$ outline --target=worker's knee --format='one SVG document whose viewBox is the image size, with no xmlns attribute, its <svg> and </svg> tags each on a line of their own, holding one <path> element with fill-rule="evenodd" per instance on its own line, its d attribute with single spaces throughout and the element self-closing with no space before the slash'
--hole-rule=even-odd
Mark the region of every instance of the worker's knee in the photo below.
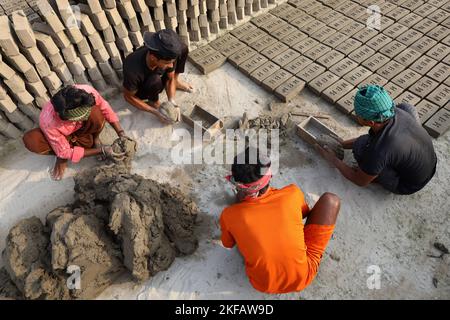
<svg viewBox="0 0 450 320">
<path fill-rule="evenodd" d="M 331 209 L 336 212 L 336 215 L 339 211 L 340 207 L 340 198 L 335 194 L 329 192 L 325 192 L 321 197 L 322 201 L 323 201 L 326 203 L 327 207 Z"/>
<path fill-rule="evenodd" d="M 26 132 L 22 138 L 24 145 L 29 151 L 42 155 L 46 155 L 53 154 L 53 152 L 43 133 L 40 128 L 36 128 Z"/>
</svg>

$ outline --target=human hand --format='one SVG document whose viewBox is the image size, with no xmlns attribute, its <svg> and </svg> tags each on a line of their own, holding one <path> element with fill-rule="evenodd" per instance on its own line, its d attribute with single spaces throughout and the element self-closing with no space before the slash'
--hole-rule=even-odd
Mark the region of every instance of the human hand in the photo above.
<svg viewBox="0 0 450 320">
<path fill-rule="evenodd" d="M 341 145 L 342 147 L 344 144 L 344 140 L 337 135 L 335 134 L 330 133 L 329 136 L 338 141 Z"/>
<path fill-rule="evenodd" d="M 156 113 L 158 114 L 156 114 L 158 118 L 163 124 L 168 125 L 173 123 L 173 121 L 172 121 L 168 118 L 159 112 Z"/>
<path fill-rule="evenodd" d="M 336 158 L 336 155 L 326 146 L 322 146 L 318 144 L 315 144 L 314 146 L 317 152 L 319 152 L 325 160 L 330 161 L 328 162 L 333 163 Z"/>
<path fill-rule="evenodd" d="M 181 120 L 181 110 L 178 106 L 176 107 L 177 113 L 177 117 L 175 121 L 176 122 L 180 122 Z"/>
</svg>

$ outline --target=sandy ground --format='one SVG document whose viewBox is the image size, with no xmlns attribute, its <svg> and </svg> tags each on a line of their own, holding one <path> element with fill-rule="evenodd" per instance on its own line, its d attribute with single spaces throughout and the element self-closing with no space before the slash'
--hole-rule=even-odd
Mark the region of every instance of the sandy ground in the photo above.
<svg viewBox="0 0 450 320">
<path fill-rule="evenodd" d="M 149 115 L 129 108 L 120 96 L 111 102 L 128 134 L 139 141 L 139 150 L 133 165 L 135 172 L 149 178 L 179 186 L 194 196 L 202 211 L 202 219 L 197 230 L 200 240 L 199 249 L 192 256 L 177 258 L 168 271 L 162 272 L 143 284 L 135 285 L 125 278 L 105 291 L 99 298 L 106 299 L 450 299 L 450 258 L 448 254 L 442 260 L 426 256 L 439 254 L 432 246 L 436 240 L 450 247 L 450 189 L 448 183 L 450 179 L 450 133 L 434 141 L 439 160 L 437 174 L 424 190 L 412 196 L 394 196 L 375 186 L 362 189 L 346 180 L 311 148 L 297 137 L 289 138 L 280 148 L 280 172 L 273 178 L 273 186 L 279 187 L 296 182 L 304 191 L 311 206 L 326 191 L 335 193 L 342 198 L 342 207 L 334 235 L 324 256 L 318 276 L 309 287 L 299 293 L 280 295 L 267 295 L 255 291 L 247 280 L 242 259 L 237 249 L 227 250 L 220 245 L 217 221 L 222 209 L 229 201 L 232 195 L 230 187 L 223 178 L 230 168 L 223 165 L 176 165 L 171 161 L 170 150 L 173 127 L 161 125 Z M 61 183 L 51 181 L 47 171 L 53 164 L 53 158 L 30 154 L 18 142 L 2 146 L 0 164 L 0 249 L 3 249 L 8 230 L 20 219 L 33 215 L 43 218 L 53 208 L 71 201 L 73 197 L 73 176 L 76 171 L 95 164 L 95 159 L 86 159 L 77 165 L 71 165 Z M 198 102 L 219 116 L 241 116 L 245 110 L 251 118 L 268 109 L 269 102 L 278 100 L 257 86 L 230 65 L 226 65 L 207 76 L 202 76 L 189 64 L 185 78 L 197 88 L 194 94 L 178 93 L 177 102 L 187 108 Z M 291 103 L 302 105 L 303 111 L 328 113 L 338 121 L 324 120 L 344 138 L 350 138 L 368 130 L 358 126 L 332 106 L 306 90 Z M 380 268 L 380 289 L 369 289 L 366 282 L 372 273 L 367 273 L 368 267 L 374 265 Z M 113 141 L 110 127 L 103 136 L 104 141 Z M 437 278 L 437 289 L 433 284 L 433 278 Z M 352 159 L 349 152 L 345 158 Z"/>
</svg>

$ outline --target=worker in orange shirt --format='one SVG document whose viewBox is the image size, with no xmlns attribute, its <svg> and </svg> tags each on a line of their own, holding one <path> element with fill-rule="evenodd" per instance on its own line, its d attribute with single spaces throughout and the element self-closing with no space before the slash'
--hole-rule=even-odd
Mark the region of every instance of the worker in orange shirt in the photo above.
<svg viewBox="0 0 450 320">
<path fill-rule="evenodd" d="M 332 193 L 326 193 L 321 196 L 312 209 L 308 207 L 303 193 L 294 183 L 278 190 L 269 186 L 271 177 L 270 160 L 259 154 L 257 149 L 246 148 L 245 153 L 245 163 L 237 163 L 244 157 L 237 155 L 232 166 L 232 175 L 226 178 L 234 185 L 237 192 L 238 202 L 224 209 L 220 218 L 220 223 L 222 232 L 221 241 L 226 248 L 232 248 L 236 244 L 245 261 L 246 272 L 250 282 L 256 290 L 267 293 L 285 293 L 299 291 L 308 286 L 316 276 L 322 256 L 331 237 L 340 207 L 340 199 Z M 258 152 L 257 163 L 253 164 L 249 161 L 251 152 Z M 305 226 L 302 220 L 306 218 Z"/>
</svg>

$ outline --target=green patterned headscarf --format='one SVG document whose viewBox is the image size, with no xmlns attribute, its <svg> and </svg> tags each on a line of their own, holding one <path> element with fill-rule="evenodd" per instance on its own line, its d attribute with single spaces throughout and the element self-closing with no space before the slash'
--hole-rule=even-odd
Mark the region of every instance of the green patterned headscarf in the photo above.
<svg viewBox="0 0 450 320">
<path fill-rule="evenodd" d="M 355 113 L 363 119 L 378 122 L 383 122 L 395 116 L 395 104 L 387 91 L 382 87 L 378 85 L 366 85 L 359 88 L 356 94 L 354 101 L 354 107 Z"/>
<path fill-rule="evenodd" d="M 64 117 L 66 120 L 73 121 L 87 121 L 90 115 L 92 107 L 90 106 L 83 106 L 72 109 L 66 109 L 64 112 Z"/>
</svg>

